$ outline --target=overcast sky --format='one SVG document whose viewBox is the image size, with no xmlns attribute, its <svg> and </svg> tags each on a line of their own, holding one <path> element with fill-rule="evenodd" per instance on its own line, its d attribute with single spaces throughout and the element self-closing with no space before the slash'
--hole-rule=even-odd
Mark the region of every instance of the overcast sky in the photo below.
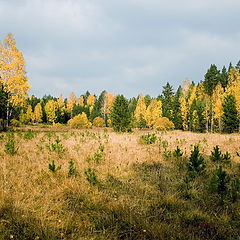
<svg viewBox="0 0 240 240">
<path fill-rule="evenodd" d="M 61 92 L 66 98 L 72 90 L 78 96 L 88 90 L 92 93 L 99 95 L 102 90 L 106 90 L 115 94 L 121 93 L 128 97 L 135 96 L 141 93 L 156 96 L 161 93 L 163 85 L 169 82 L 176 88 L 186 76 L 192 81 L 198 82 L 203 79 L 204 75 L 210 64 L 214 63 L 220 68 L 224 65 L 228 65 L 230 61 L 235 65 L 240 58 L 240 0 L 234 0 L 139 0 L 0 0 L 0 37 L 2 41 L 10 31 L 15 37 L 18 49 L 22 51 L 26 60 L 27 72 L 31 89 L 30 93 L 40 97 L 47 93 L 58 97 Z"/>
</svg>

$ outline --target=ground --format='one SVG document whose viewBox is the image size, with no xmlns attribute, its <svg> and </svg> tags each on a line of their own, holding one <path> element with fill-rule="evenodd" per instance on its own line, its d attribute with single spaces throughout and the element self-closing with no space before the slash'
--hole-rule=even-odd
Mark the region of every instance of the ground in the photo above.
<svg viewBox="0 0 240 240">
<path fill-rule="evenodd" d="M 29 126 L 15 129 L 13 133 L 0 133 L 0 185 L 0 239 L 176 239 L 240 239 L 240 206 L 236 189 L 237 199 L 233 201 L 233 183 L 239 179 L 239 171 L 240 134 L 227 135 L 221 134 L 204 134 L 178 131 L 160 132 L 141 130 L 135 130 L 131 133 L 115 133 L 111 129 L 101 128 L 74 130 L 67 127 L 35 126 Z M 189 158 L 195 145 L 198 145 L 206 165 L 205 171 L 197 175 L 190 183 L 186 181 Z M 231 180 L 226 183 L 227 191 L 224 196 L 210 190 L 211 180 L 215 170 L 221 164 Z M 229 152 L 231 156 L 231 162 L 213 163 L 210 158 L 211 153 L 217 144 L 222 152 Z M 149 145 L 140 136 L 149 134 L 156 139 Z M 179 156 L 173 155 L 178 145 L 183 155 Z M 221 196 L 225 197 L 222 202 L 218 201 Z"/>
</svg>

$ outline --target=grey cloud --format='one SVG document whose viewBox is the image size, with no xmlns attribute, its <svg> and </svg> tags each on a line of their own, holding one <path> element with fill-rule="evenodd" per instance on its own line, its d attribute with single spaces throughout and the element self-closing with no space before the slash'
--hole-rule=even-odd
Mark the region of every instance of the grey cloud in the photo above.
<svg viewBox="0 0 240 240">
<path fill-rule="evenodd" d="M 181 1 L 175 0 L 126 0 L 118 1 L 100 0 L 28 0 L 16 1 L 0 0 L 0 35 L 2 40 L 8 32 L 12 32 L 16 38 L 18 48 L 23 52 L 27 62 L 27 71 L 32 88 L 31 93 L 39 96 L 49 93 L 56 95 L 63 93 L 66 97 L 72 90 L 78 95 L 87 90 L 97 94 L 105 89 L 114 93 L 122 93 L 129 97 L 141 93 L 147 93 L 157 96 L 161 91 L 161 87 L 168 81 L 176 88 L 186 76 L 195 81 L 201 81 L 205 72 L 211 63 L 216 63 L 219 67 L 232 61 L 237 62 L 240 55 L 239 43 L 240 37 L 238 23 L 240 19 L 238 12 L 240 6 L 240 2 L 236 0 L 224 0 L 220 2 L 215 0 L 185 0 Z"/>
</svg>

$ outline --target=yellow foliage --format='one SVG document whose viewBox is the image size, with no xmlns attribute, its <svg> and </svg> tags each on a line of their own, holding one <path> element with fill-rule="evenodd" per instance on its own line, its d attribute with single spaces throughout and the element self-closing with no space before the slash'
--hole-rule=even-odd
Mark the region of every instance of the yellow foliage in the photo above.
<svg viewBox="0 0 240 240">
<path fill-rule="evenodd" d="M 65 105 L 63 100 L 63 96 L 61 93 L 57 101 L 58 109 L 59 110 L 61 115 L 63 115 L 65 110 Z"/>
<path fill-rule="evenodd" d="M 99 117 L 95 117 L 97 118 L 94 118 L 93 122 L 93 126 L 100 127 L 104 127 L 105 126 L 105 122 L 103 118 Z"/>
<path fill-rule="evenodd" d="M 10 97 L 10 101 L 14 106 L 23 105 L 25 98 L 30 87 L 27 80 L 25 69 L 25 61 L 22 53 L 17 49 L 15 40 L 12 34 L 8 34 L 3 43 L 4 44 L 0 44 L 0 84 L 3 85 L 5 91 L 9 93 Z"/>
<path fill-rule="evenodd" d="M 31 122 L 34 118 L 34 114 L 33 114 L 31 105 L 28 105 L 27 110 L 25 117 L 26 117 L 26 121 L 27 123 Z"/>
<path fill-rule="evenodd" d="M 226 89 L 226 95 L 231 94 L 233 94 L 235 96 L 236 102 L 236 106 L 237 108 L 239 116 L 240 114 L 240 74 L 238 70 L 234 68 L 233 67 L 230 71 L 228 78 L 228 85 Z"/>
<path fill-rule="evenodd" d="M 143 95 L 139 95 L 139 97 L 137 103 L 137 104 L 134 115 L 136 121 L 138 122 L 140 119 L 142 115 L 145 119 L 146 111 L 147 108 L 145 102 L 144 97 Z"/>
<path fill-rule="evenodd" d="M 217 119 L 221 119 L 221 118 L 223 114 L 223 110 L 222 105 L 224 97 L 224 90 L 221 85 L 220 82 L 216 87 L 213 93 L 212 100 L 213 100 L 213 104 L 214 118 Z"/>
<path fill-rule="evenodd" d="M 111 119 L 108 119 L 107 122 L 108 127 L 111 127 L 112 126 L 112 122 Z"/>
<path fill-rule="evenodd" d="M 170 130 L 174 129 L 175 126 L 174 126 L 173 122 L 168 119 L 169 118 L 163 117 L 162 118 L 158 118 L 155 123 L 154 126 L 156 129 L 161 131 L 162 130 Z"/>
<path fill-rule="evenodd" d="M 60 123 L 53 123 L 53 126 L 58 128 L 59 127 L 63 127 L 64 125 Z"/>
<path fill-rule="evenodd" d="M 93 106 L 94 104 L 96 99 L 95 96 L 90 94 L 87 98 L 87 105 Z"/>
<path fill-rule="evenodd" d="M 90 123 L 87 117 L 86 113 L 83 112 L 83 113 L 76 116 L 68 121 L 68 125 L 73 128 L 90 128 L 92 126 L 91 121 Z"/>
<path fill-rule="evenodd" d="M 72 111 L 73 107 L 76 102 L 76 97 L 74 93 L 72 93 L 74 92 L 70 93 L 70 95 L 68 99 L 67 106 L 67 112 L 70 113 Z"/>
<path fill-rule="evenodd" d="M 183 122 L 183 128 L 184 130 L 188 130 L 188 104 L 184 96 L 181 96 L 180 99 L 180 106 L 181 114 Z"/>
<path fill-rule="evenodd" d="M 55 100 L 50 100 L 46 103 L 45 107 L 45 111 L 47 116 L 47 120 L 52 123 L 54 123 L 55 122 L 57 117 L 56 115 L 57 105 L 58 105 L 57 102 L 53 101 Z"/>
<path fill-rule="evenodd" d="M 104 115 L 105 117 L 105 115 L 110 113 L 112 106 L 112 105 L 114 101 L 115 97 L 113 94 L 106 92 L 104 96 L 104 101 L 103 106 L 101 110 L 101 111 Z"/>
<path fill-rule="evenodd" d="M 42 122 L 42 118 L 43 116 L 41 103 L 39 103 L 35 106 L 34 113 L 34 121 L 38 123 L 41 123 Z"/>
<path fill-rule="evenodd" d="M 155 122 L 161 117 L 162 113 L 162 105 L 161 101 L 159 101 L 155 99 L 153 99 L 150 104 L 147 108 L 146 113 L 145 111 L 145 115 L 144 117 L 146 121 L 148 127 L 150 127 L 154 126 Z"/>
<path fill-rule="evenodd" d="M 78 99 L 76 104 L 83 107 L 84 105 L 84 97 L 82 96 L 81 95 L 79 99 Z"/>
</svg>

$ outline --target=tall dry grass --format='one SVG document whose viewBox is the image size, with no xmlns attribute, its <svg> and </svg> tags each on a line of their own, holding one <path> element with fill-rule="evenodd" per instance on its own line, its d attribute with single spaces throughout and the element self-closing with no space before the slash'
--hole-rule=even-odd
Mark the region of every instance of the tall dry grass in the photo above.
<svg viewBox="0 0 240 240">
<path fill-rule="evenodd" d="M 214 205 L 214 198 L 208 197 L 204 186 L 199 186 L 207 175 L 198 178 L 192 189 L 193 198 L 189 200 L 182 197 L 179 188 L 185 173 L 188 156 L 194 145 L 198 144 L 201 152 L 208 162 L 208 157 L 215 145 L 219 145 L 221 150 L 230 152 L 232 159 L 232 165 L 228 172 L 235 171 L 240 158 L 236 154 L 240 149 L 240 134 L 225 135 L 215 134 L 201 134 L 177 131 L 161 133 L 156 133 L 157 139 L 156 143 L 149 145 L 144 145 L 139 141 L 140 136 L 152 131 L 135 131 L 131 133 L 118 134 L 106 129 L 72 130 L 65 127 L 59 128 L 50 128 L 31 127 L 20 129 L 14 132 L 18 152 L 12 156 L 5 152 L 5 145 L 7 141 L 6 133 L 0 133 L 0 239 L 125 239 L 240 239 L 239 230 L 239 223 L 240 207 L 239 202 L 222 206 Z M 89 168 L 93 170 L 99 182 L 93 186 L 87 179 L 85 172 Z M 171 153 L 178 145 L 183 152 L 185 156 L 180 160 L 166 154 L 166 150 Z M 65 151 L 59 152 L 51 151 L 49 146 L 56 143 L 58 137 Z M 70 159 L 74 162 L 77 173 L 73 176 L 69 176 L 68 169 Z M 61 169 L 54 173 L 48 169 L 48 165 L 53 159 L 57 166 L 61 165 Z M 31 129 L 30 137 L 26 135 L 27 129 Z M 209 163 L 209 169 L 214 169 L 213 164 Z"/>
</svg>

